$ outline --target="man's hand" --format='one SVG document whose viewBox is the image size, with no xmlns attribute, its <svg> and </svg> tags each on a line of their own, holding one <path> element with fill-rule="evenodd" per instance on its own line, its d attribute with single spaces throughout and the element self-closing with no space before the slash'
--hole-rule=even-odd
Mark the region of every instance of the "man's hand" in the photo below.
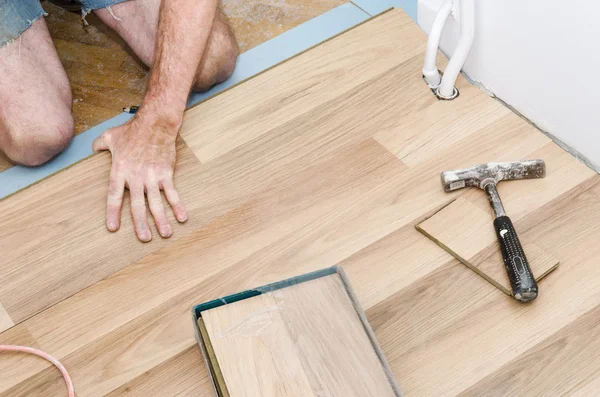
<svg viewBox="0 0 600 397">
<path fill-rule="evenodd" d="M 160 191 L 163 190 L 178 222 L 186 222 L 187 216 L 173 183 L 173 176 L 176 158 L 176 139 L 181 126 L 188 96 L 209 37 L 217 6 L 217 0 L 161 0 L 161 4 L 156 47 L 147 90 L 138 113 L 127 124 L 106 131 L 93 144 L 94 151 L 110 150 L 113 160 L 108 194 L 106 223 L 109 230 L 116 231 L 119 227 L 124 188 L 130 189 L 131 210 L 137 236 L 143 242 L 151 241 L 152 235 L 147 218 L 145 196 L 161 237 L 169 237 L 172 231 L 165 213 Z"/>
<path fill-rule="evenodd" d="M 166 215 L 160 191 L 163 190 L 177 220 L 184 223 L 188 218 L 173 182 L 173 177 L 176 159 L 176 140 L 180 123 L 170 123 L 160 119 L 152 114 L 147 114 L 141 109 L 127 124 L 105 131 L 93 144 L 93 151 L 109 150 L 112 155 L 112 165 L 107 202 L 106 223 L 108 229 L 113 232 L 119 229 L 124 188 L 128 188 L 130 192 L 130 206 L 137 236 L 143 243 L 152 240 L 152 233 L 148 223 L 146 207 L 146 197 L 158 231 L 162 237 L 168 237 L 173 233 Z"/>
</svg>

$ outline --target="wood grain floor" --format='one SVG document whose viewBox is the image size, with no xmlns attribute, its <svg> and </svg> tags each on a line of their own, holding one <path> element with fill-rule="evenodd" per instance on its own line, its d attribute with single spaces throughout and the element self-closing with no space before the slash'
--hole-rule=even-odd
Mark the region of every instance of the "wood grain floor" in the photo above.
<svg viewBox="0 0 600 397">
<path fill-rule="evenodd" d="M 122 112 L 123 107 L 141 103 L 145 89 L 148 70 L 131 51 L 122 39 L 107 27 L 93 14 L 86 16 L 89 25 L 84 25 L 79 14 L 69 12 L 45 0 L 42 4 L 48 14 L 45 18 L 59 56 L 68 76 L 71 85 L 73 97 L 73 112 L 76 135 Z M 344 0 L 289 0 L 285 1 L 273 0 L 221 0 L 221 6 L 228 18 L 240 46 L 240 51 L 244 52 L 288 30 L 337 6 L 348 2 Z M 13 166 L 9 160 L 0 152 L 0 172 Z"/>
<path fill-rule="evenodd" d="M 459 77 L 460 97 L 454 101 L 437 101 L 419 75 L 427 38 L 409 17 L 395 9 L 341 35 L 187 111 L 178 158 L 177 182 L 190 211 L 190 222 L 176 227 L 172 238 L 143 244 L 135 240 L 128 221 L 116 235 L 105 231 L 103 216 L 109 158 L 102 153 L 0 202 L 0 288 L 1 343 L 19 343 L 41 348 L 61 359 L 73 374 L 78 396 L 212 396 L 212 390 L 194 338 L 190 307 L 207 300 L 337 264 L 345 269 L 399 383 L 406 396 L 499 395 L 594 395 L 600 382 L 598 331 L 600 296 L 600 221 L 600 178 L 525 121 Z M 416 225 L 460 196 L 489 214 L 485 196 L 476 190 L 445 194 L 439 180 L 439 172 L 489 161 L 509 161 L 523 158 L 545 158 L 548 170 L 546 179 L 499 184 L 500 194 L 520 236 L 561 261 L 561 266 L 540 284 L 540 298 L 528 305 L 517 304 L 416 230 Z M 64 396 L 60 375 L 42 361 L 7 353 L 0 360 L 0 396 Z"/>
</svg>

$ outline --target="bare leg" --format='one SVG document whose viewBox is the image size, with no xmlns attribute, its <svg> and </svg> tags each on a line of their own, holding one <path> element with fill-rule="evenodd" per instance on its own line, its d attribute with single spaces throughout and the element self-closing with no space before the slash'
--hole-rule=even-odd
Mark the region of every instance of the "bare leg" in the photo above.
<svg viewBox="0 0 600 397">
<path fill-rule="evenodd" d="M 107 9 L 101 9 L 95 11 L 101 20 L 118 33 L 128 44 L 136 54 L 147 66 L 151 66 L 154 54 L 159 16 L 160 0 L 131 0 L 111 6 L 112 13 Z M 193 89 L 197 91 L 204 91 L 216 84 L 225 80 L 232 74 L 239 51 L 238 45 L 222 11 L 218 10 L 212 27 L 207 27 L 198 26 L 198 29 L 211 29 L 211 33 L 206 51 L 197 70 L 195 83 Z M 194 23 L 194 21 L 181 21 L 181 23 Z"/>
<path fill-rule="evenodd" d="M 49 160 L 65 148 L 73 137 L 73 119 L 71 113 L 72 96 L 68 80 L 52 42 L 44 19 L 40 18 L 18 38 L 12 42 L 0 48 L 0 149 L 14 162 L 31 166 L 39 165 Z"/>
</svg>

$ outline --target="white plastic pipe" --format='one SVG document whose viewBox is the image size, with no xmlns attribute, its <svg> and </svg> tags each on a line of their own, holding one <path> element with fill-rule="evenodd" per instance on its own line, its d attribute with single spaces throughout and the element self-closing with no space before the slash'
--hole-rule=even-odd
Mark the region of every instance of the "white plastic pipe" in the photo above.
<svg viewBox="0 0 600 397">
<path fill-rule="evenodd" d="M 475 0 L 460 0 L 460 23 L 461 33 L 460 38 L 454 53 L 451 58 L 444 72 L 443 77 L 437 91 L 438 95 L 443 98 L 452 98 L 456 95 L 455 84 L 457 78 L 466 60 L 471 48 L 473 42 L 475 31 Z"/>
<path fill-rule="evenodd" d="M 437 52 L 439 47 L 442 32 L 448 17 L 452 11 L 453 5 L 453 0 L 445 0 L 437 13 L 434 21 L 432 25 L 427 44 L 424 65 L 422 71 L 422 73 L 426 82 L 430 88 L 437 88 L 441 81 L 441 77 L 436 65 Z"/>
</svg>

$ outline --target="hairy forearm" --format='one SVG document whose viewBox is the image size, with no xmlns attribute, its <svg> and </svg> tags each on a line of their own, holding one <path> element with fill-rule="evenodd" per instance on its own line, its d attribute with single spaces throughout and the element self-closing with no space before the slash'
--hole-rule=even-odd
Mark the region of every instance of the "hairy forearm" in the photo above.
<svg viewBox="0 0 600 397">
<path fill-rule="evenodd" d="M 172 124 L 173 130 L 177 132 L 182 121 L 187 99 L 193 83 L 196 73 L 209 38 L 217 6 L 217 0 L 162 0 L 160 11 L 160 16 L 155 54 L 146 94 L 142 104 L 141 110 L 145 114 L 149 114 L 163 122 Z"/>
</svg>

